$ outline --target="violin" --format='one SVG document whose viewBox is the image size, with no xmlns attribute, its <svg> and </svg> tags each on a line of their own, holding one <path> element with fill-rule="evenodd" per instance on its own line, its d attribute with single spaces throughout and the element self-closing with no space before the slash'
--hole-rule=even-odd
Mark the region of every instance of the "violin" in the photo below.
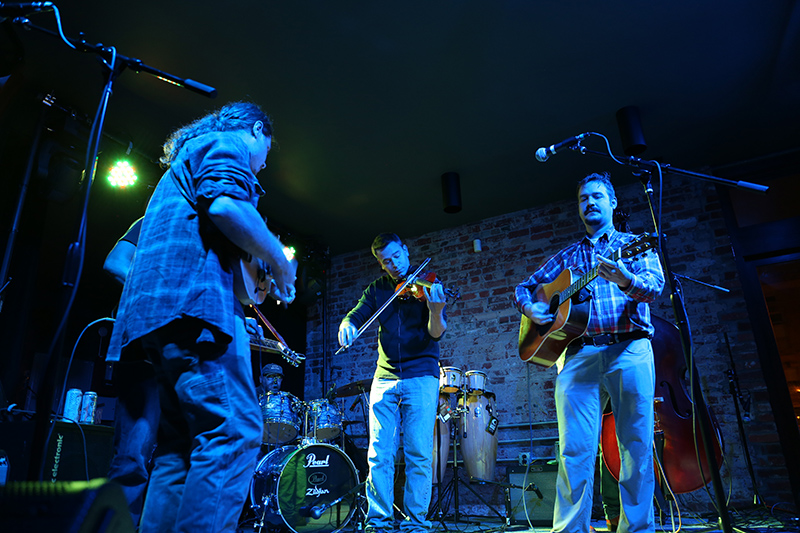
<svg viewBox="0 0 800 533">
<path fill-rule="evenodd" d="M 426 294 L 422 287 L 430 288 L 435 284 L 441 285 L 441 281 L 436 279 L 435 273 L 431 271 L 422 273 L 415 278 L 413 282 L 407 284 L 404 282 L 399 283 L 395 290 L 396 297 L 407 300 L 413 298 L 421 302 L 427 302 Z M 449 298 L 460 299 L 460 289 L 443 288 L 444 294 Z"/>
</svg>

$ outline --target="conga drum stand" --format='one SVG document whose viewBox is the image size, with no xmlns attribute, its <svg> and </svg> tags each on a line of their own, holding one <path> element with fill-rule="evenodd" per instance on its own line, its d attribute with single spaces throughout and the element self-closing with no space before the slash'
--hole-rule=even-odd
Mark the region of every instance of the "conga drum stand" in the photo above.
<svg viewBox="0 0 800 533">
<path fill-rule="evenodd" d="M 468 406 L 459 407 L 458 402 L 454 412 L 455 421 L 452 440 L 453 458 L 452 466 L 453 472 L 452 478 L 441 490 L 441 479 L 437 483 L 437 499 L 428 514 L 429 519 L 438 512 L 440 521 L 444 527 L 444 518 L 446 511 L 443 506 L 447 496 L 451 493 L 454 507 L 452 518 L 456 524 L 463 523 L 480 524 L 480 522 L 474 522 L 464 521 L 460 512 L 459 491 L 459 484 L 463 484 L 471 492 L 485 505 L 500 518 L 506 521 L 507 517 L 497 511 L 468 483 L 461 479 L 458 451 L 462 434 L 466 432 L 465 417 L 463 416 L 468 410 Z M 465 391 L 459 391 L 458 395 L 464 395 Z M 437 480 L 439 475 L 439 468 L 437 464 Z"/>
</svg>

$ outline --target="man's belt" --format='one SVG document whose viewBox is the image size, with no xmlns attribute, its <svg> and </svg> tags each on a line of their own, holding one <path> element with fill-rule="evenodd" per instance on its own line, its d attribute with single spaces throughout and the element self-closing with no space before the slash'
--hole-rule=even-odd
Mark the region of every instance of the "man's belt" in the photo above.
<svg viewBox="0 0 800 533">
<path fill-rule="evenodd" d="M 616 334 L 611 333 L 594 336 L 586 336 L 580 337 L 574 341 L 574 344 L 579 347 L 586 345 L 599 346 L 607 346 L 622 342 L 627 341 L 645 338 L 651 338 L 648 332 L 642 330 L 638 330 L 633 332 L 620 333 Z"/>
</svg>

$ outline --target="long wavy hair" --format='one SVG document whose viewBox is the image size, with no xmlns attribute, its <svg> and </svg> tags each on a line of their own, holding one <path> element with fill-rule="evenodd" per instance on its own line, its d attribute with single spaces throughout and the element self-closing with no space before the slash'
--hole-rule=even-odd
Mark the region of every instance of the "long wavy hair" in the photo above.
<svg viewBox="0 0 800 533">
<path fill-rule="evenodd" d="M 259 120 L 264 124 L 262 130 L 266 136 L 272 137 L 273 131 L 272 119 L 257 104 L 249 102 L 232 102 L 178 129 L 171 134 L 163 146 L 164 155 L 160 159 L 161 166 L 166 168 L 170 166 L 186 142 L 191 139 L 206 133 L 227 131 L 248 130 Z"/>
</svg>

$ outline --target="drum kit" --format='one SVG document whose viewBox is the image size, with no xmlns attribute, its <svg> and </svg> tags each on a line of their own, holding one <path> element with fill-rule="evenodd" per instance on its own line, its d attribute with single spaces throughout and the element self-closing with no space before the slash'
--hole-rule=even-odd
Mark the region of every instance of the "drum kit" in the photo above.
<svg viewBox="0 0 800 533">
<path fill-rule="evenodd" d="M 477 370 L 470 370 L 464 373 L 459 367 L 445 366 L 440 368 L 440 388 L 438 413 L 434 431 L 433 480 L 438 487 L 438 501 L 434 504 L 433 511 L 442 511 L 440 506 L 451 489 L 454 493 L 455 517 L 459 521 L 458 500 L 458 482 L 464 482 L 459 478 L 460 461 L 458 452 L 460 448 L 468 475 L 473 482 L 493 482 L 495 474 L 498 440 L 496 432 L 500 423 L 495 415 L 495 394 L 487 389 L 487 373 Z M 453 476 L 446 487 L 442 488 L 441 484 L 444 477 L 451 447 L 453 451 Z M 468 489 L 482 499 L 470 486 L 466 485 Z"/>
<path fill-rule="evenodd" d="M 265 527 L 269 530 L 287 529 L 295 533 L 335 533 L 344 528 L 360 508 L 358 499 L 363 483 L 359 483 L 358 472 L 349 456 L 343 451 L 345 422 L 341 410 L 335 401 L 324 398 L 305 402 L 288 392 L 266 392 L 259 400 L 264 422 L 262 443 L 270 450 L 257 464 L 250 487 L 250 508 L 255 515 L 252 528 L 258 532 Z M 348 390 L 369 391 L 370 379 L 337 389 L 333 396 L 348 396 L 356 393 Z M 342 447 L 336 442 L 341 436 Z"/>
</svg>

